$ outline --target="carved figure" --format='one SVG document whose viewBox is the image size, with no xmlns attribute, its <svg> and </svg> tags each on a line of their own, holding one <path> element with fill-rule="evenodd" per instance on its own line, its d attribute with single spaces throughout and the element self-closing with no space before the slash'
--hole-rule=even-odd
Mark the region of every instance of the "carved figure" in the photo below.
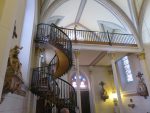
<svg viewBox="0 0 150 113">
<path fill-rule="evenodd" d="M 3 94 L 5 94 L 9 92 L 13 93 L 15 91 L 21 88 L 21 84 L 23 84 L 22 78 L 21 67 L 22 65 L 19 60 L 18 55 L 20 51 L 22 48 L 23 47 L 15 46 L 14 48 L 10 50 L 10 54 L 9 55 L 7 68 L 5 78 L 3 90 Z"/>
<path fill-rule="evenodd" d="M 144 79 L 142 77 L 143 74 L 140 72 L 139 71 L 136 77 L 139 79 L 137 87 L 137 92 L 140 96 L 144 96 L 146 99 L 148 95 L 148 92 L 146 84 L 144 83 Z"/>
<path fill-rule="evenodd" d="M 105 100 L 109 98 L 109 97 L 106 90 L 104 88 L 105 83 L 102 81 L 98 84 L 101 85 L 101 91 L 100 92 L 101 98 L 103 101 L 107 101 Z"/>
</svg>

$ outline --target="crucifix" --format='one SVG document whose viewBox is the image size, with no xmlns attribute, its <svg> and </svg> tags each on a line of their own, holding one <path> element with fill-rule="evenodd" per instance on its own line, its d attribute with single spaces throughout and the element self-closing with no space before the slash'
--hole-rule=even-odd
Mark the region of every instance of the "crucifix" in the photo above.
<svg viewBox="0 0 150 113">
<path fill-rule="evenodd" d="M 12 38 L 15 39 L 13 38 L 17 38 L 16 25 L 16 20 L 15 22 L 13 32 Z"/>
</svg>

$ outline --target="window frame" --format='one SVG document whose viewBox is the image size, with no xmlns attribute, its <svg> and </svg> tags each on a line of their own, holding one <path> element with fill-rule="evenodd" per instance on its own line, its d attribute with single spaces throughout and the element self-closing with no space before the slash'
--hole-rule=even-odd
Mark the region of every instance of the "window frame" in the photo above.
<svg viewBox="0 0 150 113">
<path fill-rule="evenodd" d="M 131 68 L 129 58 L 128 60 L 128 56 L 125 56 L 121 59 L 123 68 L 125 74 L 126 82 L 129 83 L 134 81 L 134 80 Z"/>
<path fill-rule="evenodd" d="M 77 73 L 76 72 L 72 74 L 71 79 L 71 84 L 76 90 L 78 85 L 79 85 L 79 89 L 82 90 L 87 90 L 88 88 L 88 81 L 86 77 L 83 73 L 80 72 L 79 78 L 80 82 L 80 84 L 77 84 L 77 79 L 74 77 L 77 77 Z M 81 87 L 81 83 L 82 81 L 86 81 L 84 82 L 85 88 L 83 87 Z M 73 86 L 73 82 L 76 82 L 76 87 Z M 80 77 L 81 77 L 81 78 L 80 79 Z M 82 79 L 82 80 L 81 81 L 81 79 Z M 84 79 L 86 80 L 83 80 Z"/>
</svg>

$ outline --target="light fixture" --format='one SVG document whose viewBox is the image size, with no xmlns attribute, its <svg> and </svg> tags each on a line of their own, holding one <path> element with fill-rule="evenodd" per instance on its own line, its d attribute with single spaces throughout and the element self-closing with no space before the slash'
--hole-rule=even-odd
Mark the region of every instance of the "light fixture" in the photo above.
<svg viewBox="0 0 150 113">
<path fill-rule="evenodd" d="M 117 106 L 118 102 L 118 99 L 117 94 L 114 90 L 112 93 L 112 95 L 113 101 L 115 106 Z"/>
</svg>

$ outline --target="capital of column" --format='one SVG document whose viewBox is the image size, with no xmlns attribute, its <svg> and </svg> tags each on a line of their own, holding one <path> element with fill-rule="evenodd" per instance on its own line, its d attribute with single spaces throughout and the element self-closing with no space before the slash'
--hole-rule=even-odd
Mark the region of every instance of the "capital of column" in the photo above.
<svg viewBox="0 0 150 113">
<path fill-rule="evenodd" d="M 78 50 L 74 50 L 75 57 L 78 58 L 80 54 L 80 51 Z"/>
<path fill-rule="evenodd" d="M 143 52 L 138 54 L 138 58 L 141 60 L 144 60 L 145 58 L 145 53 Z"/>
<path fill-rule="evenodd" d="M 108 53 L 108 57 L 109 56 L 111 60 L 116 60 L 117 59 L 117 55 L 114 53 Z"/>
</svg>

